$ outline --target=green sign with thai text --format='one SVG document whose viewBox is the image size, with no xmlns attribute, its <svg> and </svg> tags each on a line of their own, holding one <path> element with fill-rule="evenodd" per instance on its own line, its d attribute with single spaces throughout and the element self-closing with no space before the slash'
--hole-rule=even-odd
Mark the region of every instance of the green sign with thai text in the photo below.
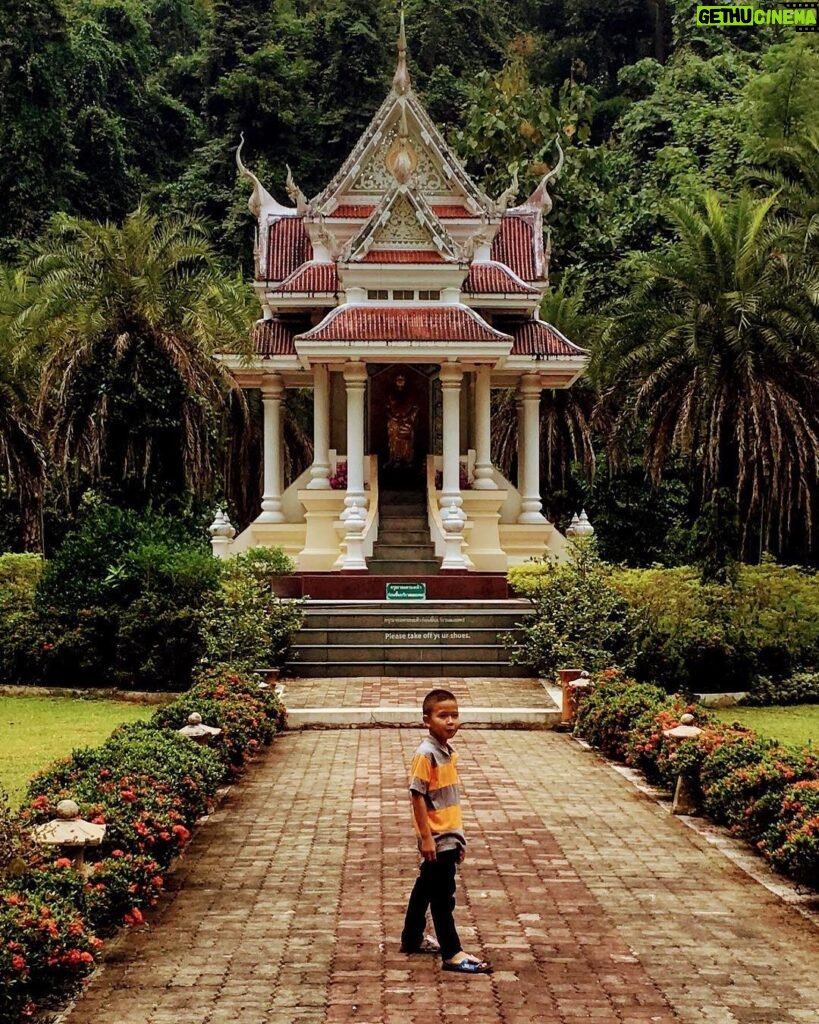
<svg viewBox="0 0 819 1024">
<path fill-rule="evenodd" d="M 426 583 L 416 582 L 412 583 L 386 583 L 386 600 L 403 600 L 422 601 L 426 600 Z"/>
</svg>

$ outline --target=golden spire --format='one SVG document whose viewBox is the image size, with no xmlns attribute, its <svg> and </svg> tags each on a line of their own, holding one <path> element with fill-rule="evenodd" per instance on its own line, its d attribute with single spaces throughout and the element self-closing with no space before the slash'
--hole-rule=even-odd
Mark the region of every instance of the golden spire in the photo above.
<svg viewBox="0 0 819 1024">
<path fill-rule="evenodd" d="M 400 27 L 398 43 L 398 57 L 396 69 L 393 80 L 393 88 L 396 93 L 400 95 L 406 94 L 411 89 L 411 83 L 406 61 L 406 41 L 403 4 L 402 3 L 400 14 Z"/>
</svg>

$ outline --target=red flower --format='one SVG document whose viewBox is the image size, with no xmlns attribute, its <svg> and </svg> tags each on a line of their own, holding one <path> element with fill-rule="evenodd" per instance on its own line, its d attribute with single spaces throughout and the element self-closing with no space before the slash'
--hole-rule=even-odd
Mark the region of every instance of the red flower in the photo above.
<svg viewBox="0 0 819 1024">
<path fill-rule="evenodd" d="M 58 868 L 62 868 L 66 869 L 72 867 L 72 862 L 69 858 L 61 857 L 54 862 L 54 866 Z"/>
<path fill-rule="evenodd" d="M 12 968 L 17 971 L 21 971 L 25 970 L 26 966 L 26 962 L 23 956 L 19 955 L 14 955 L 11 959 Z"/>
</svg>

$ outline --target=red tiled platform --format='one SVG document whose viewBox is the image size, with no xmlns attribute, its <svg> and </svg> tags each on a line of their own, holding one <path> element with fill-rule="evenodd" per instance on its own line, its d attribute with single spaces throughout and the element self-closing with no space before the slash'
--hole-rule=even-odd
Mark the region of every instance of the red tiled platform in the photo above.
<svg viewBox="0 0 819 1024">
<path fill-rule="evenodd" d="M 384 600 L 386 596 L 386 583 L 412 584 L 421 583 L 426 585 L 427 600 L 503 600 L 516 596 L 507 583 L 506 576 L 501 573 L 443 572 L 437 575 L 421 576 L 401 576 L 377 575 L 364 572 L 335 572 L 317 574 L 297 573 L 292 576 L 276 578 L 275 583 L 276 593 L 282 597 L 308 597 L 318 600 Z"/>
</svg>

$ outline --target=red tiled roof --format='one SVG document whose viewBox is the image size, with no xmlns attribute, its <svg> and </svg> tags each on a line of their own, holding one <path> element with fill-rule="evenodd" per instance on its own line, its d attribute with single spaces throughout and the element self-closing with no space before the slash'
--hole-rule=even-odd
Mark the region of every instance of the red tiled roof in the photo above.
<svg viewBox="0 0 819 1024">
<path fill-rule="evenodd" d="M 335 293 L 338 289 L 338 275 L 335 263 L 318 263 L 308 262 L 300 267 L 284 281 L 275 291 L 281 293 L 306 293 L 310 294 L 323 293 Z"/>
<path fill-rule="evenodd" d="M 462 205 L 455 204 L 437 205 L 431 207 L 438 218 L 442 219 L 446 219 L 468 217 L 475 217 L 476 215 Z"/>
<path fill-rule="evenodd" d="M 331 218 L 341 218 L 350 217 L 348 218 L 370 217 L 375 209 L 374 205 L 340 204 L 328 215 Z"/>
<path fill-rule="evenodd" d="M 409 264 L 420 263 L 444 263 L 443 257 L 435 250 L 408 250 L 372 250 L 366 254 L 361 262 L 374 263 L 405 263 Z"/>
<path fill-rule="evenodd" d="M 585 350 L 571 342 L 550 325 L 538 320 L 527 320 L 509 330 L 513 333 L 514 341 L 510 355 L 527 355 L 542 358 L 566 356 L 578 356 L 586 354 Z"/>
<path fill-rule="evenodd" d="M 534 254 L 533 226 L 529 221 L 519 216 L 503 216 L 497 233 L 491 246 L 491 257 L 498 262 L 505 264 L 524 280 L 532 281 L 537 279 Z"/>
<path fill-rule="evenodd" d="M 304 263 L 313 258 L 313 249 L 304 227 L 302 217 L 281 217 L 270 227 L 268 240 L 267 267 L 266 279 L 272 281 L 282 281 Z"/>
<path fill-rule="evenodd" d="M 495 342 L 509 340 L 509 336 L 497 331 L 463 306 L 441 305 L 392 308 L 388 307 L 346 306 L 333 311 L 317 326 L 299 336 L 299 340 L 322 341 L 440 341 Z"/>
<path fill-rule="evenodd" d="M 463 290 L 469 294 L 519 294 L 536 295 L 540 294 L 539 290 L 529 286 L 519 280 L 502 264 L 492 262 L 472 263 Z"/>
<path fill-rule="evenodd" d="M 252 335 L 256 353 L 261 356 L 290 355 L 295 355 L 296 351 L 293 340 L 294 336 L 293 330 L 278 318 L 257 321 L 254 325 Z"/>
</svg>

